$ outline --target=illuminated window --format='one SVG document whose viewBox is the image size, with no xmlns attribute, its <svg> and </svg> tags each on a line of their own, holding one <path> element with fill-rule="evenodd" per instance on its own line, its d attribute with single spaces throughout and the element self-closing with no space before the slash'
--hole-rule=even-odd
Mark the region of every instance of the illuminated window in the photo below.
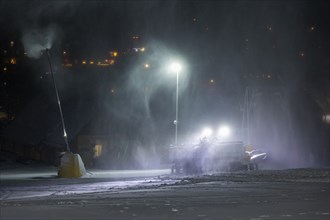
<svg viewBox="0 0 330 220">
<path fill-rule="evenodd" d="M 13 65 L 17 64 L 16 58 L 11 58 L 10 60 L 10 64 L 14 64 Z"/>
<path fill-rule="evenodd" d="M 100 144 L 96 144 L 94 147 L 94 153 L 93 157 L 95 158 L 101 156 L 102 152 L 102 145 Z"/>
<path fill-rule="evenodd" d="M 330 114 L 325 114 L 327 115 L 323 115 L 323 121 L 329 124 L 330 124 Z"/>
</svg>

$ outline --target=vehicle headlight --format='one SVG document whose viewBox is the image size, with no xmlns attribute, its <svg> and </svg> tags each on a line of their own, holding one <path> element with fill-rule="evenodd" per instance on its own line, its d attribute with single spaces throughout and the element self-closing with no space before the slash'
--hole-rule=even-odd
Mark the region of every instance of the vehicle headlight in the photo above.
<svg viewBox="0 0 330 220">
<path fill-rule="evenodd" d="M 230 128 L 227 126 L 221 126 L 219 129 L 219 136 L 222 138 L 229 137 L 231 133 Z"/>
<path fill-rule="evenodd" d="M 213 130 L 210 128 L 204 128 L 201 135 L 202 138 L 206 137 L 210 137 L 213 133 Z"/>
</svg>

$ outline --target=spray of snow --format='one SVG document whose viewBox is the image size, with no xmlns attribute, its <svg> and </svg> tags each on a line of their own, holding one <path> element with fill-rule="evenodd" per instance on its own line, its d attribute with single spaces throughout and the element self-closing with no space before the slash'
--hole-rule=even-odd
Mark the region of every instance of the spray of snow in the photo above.
<svg viewBox="0 0 330 220">
<path fill-rule="evenodd" d="M 37 29 L 37 28 L 26 31 L 23 35 L 22 40 L 24 47 L 28 57 L 37 59 L 38 58 L 42 55 L 42 51 L 46 49 L 50 49 L 51 48 L 55 38 L 57 34 L 57 28 L 55 25 L 51 25 L 43 29 Z"/>
</svg>

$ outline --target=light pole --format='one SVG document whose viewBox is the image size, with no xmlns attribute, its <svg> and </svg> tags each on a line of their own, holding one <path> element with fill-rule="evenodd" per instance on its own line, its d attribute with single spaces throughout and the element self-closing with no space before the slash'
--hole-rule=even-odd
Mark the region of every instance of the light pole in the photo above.
<svg viewBox="0 0 330 220">
<path fill-rule="evenodd" d="M 178 128 L 178 104 L 179 88 L 179 73 L 181 69 L 181 65 L 178 63 L 172 63 L 170 68 L 172 69 L 170 70 L 176 73 L 176 104 L 175 121 L 174 120 L 175 127 L 175 146 L 177 147 Z"/>
</svg>

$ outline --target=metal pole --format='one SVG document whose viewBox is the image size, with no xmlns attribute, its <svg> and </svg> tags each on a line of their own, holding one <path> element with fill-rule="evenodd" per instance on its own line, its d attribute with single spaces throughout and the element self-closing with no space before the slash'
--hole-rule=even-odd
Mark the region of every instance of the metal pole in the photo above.
<svg viewBox="0 0 330 220">
<path fill-rule="evenodd" d="M 54 75 L 52 69 L 52 67 L 50 57 L 50 50 L 46 48 L 48 61 L 49 62 L 50 70 L 55 91 L 58 104 L 60 114 L 61 118 L 62 125 L 64 137 L 64 139 L 66 146 L 67 150 L 69 153 L 71 152 L 68 141 L 65 125 L 62 110 L 60 100 L 58 93 L 58 91 Z"/>
<path fill-rule="evenodd" d="M 177 77 L 176 88 L 176 116 L 175 131 L 175 146 L 177 146 L 177 142 L 178 130 L 178 96 L 179 80 L 179 71 L 176 72 Z"/>
<path fill-rule="evenodd" d="M 249 97 L 249 91 L 247 88 L 247 140 L 249 145 L 250 143 L 250 105 L 249 100 L 250 102 Z"/>
</svg>

